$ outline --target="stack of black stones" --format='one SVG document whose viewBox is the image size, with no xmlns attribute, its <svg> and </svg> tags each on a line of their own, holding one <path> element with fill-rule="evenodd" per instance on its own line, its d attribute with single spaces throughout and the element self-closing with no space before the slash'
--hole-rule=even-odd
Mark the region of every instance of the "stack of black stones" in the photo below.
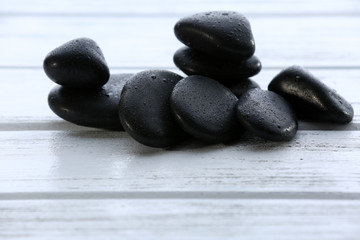
<svg viewBox="0 0 360 240">
<path fill-rule="evenodd" d="M 75 39 L 51 51 L 45 58 L 44 69 L 49 78 L 60 85 L 53 88 L 49 94 L 48 101 L 50 108 L 60 117 L 70 122 L 84 126 L 115 130 L 124 130 L 137 141 L 147 146 L 163 148 L 173 146 L 192 137 L 211 143 L 223 142 L 240 138 L 245 130 L 265 139 L 276 141 L 289 141 L 295 136 L 298 126 L 297 119 L 343 124 L 351 122 L 354 114 L 352 106 L 343 98 L 303 68 L 298 66 L 291 66 L 280 72 L 270 83 L 267 90 L 261 90 L 258 84 L 249 78 L 260 72 L 261 64 L 255 53 L 255 43 L 249 22 L 244 16 L 236 12 L 217 11 L 196 14 L 179 20 L 175 26 L 175 35 L 186 46 L 179 49 L 174 56 L 174 62 L 188 77 L 183 77 L 167 70 L 148 70 L 133 74 L 111 74 L 99 46 L 93 40 L 86 38 Z"/>
</svg>

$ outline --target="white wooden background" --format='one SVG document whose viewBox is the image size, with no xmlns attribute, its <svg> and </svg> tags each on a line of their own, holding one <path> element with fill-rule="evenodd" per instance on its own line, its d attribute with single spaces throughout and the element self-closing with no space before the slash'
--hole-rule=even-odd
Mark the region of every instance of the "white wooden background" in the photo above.
<svg viewBox="0 0 360 240">
<path fill-rule="evenodd" d="M 188 0 L 137 0 L 127 1 L 53 0 L 0 0 L 0 239 L 277 239 L 360 239 L 360 98 L 359 94 L 360 68 L 360 0 L 299 1 L 275 0 L 221 0 L 200 1 Z M 354 122 L 344 126 L 300 122 L 300 129 L 295 139 L 287 143 L 274 143 L 248 136 L 232 144 L 205 145 L 198 142 L 186 143 L 168 150 L 148 148 L 137 143 L 125 133 L 106 131 L 76 126 L 57 118 L 47 107 L 47 94 L 54 85 L 45 75 L 42 69 L 42 61 L 48 52 L 62 43 L 78 37 L 92 37 L 102 48 L 112 73 L 134 73 L 151 67 L 177 71 L 172 61 L 172 55 L 181 45 L 173 34 L 173 25 L 180 17 L 206 10 L 234 10 L 245 14 L 251 22 L 256 42 L 256 54 L 263 62 L 263 71 L 253 79 L 265 88 L 274 75 L 287 66 L 296 64 L 305 66 L 352 103 L 355 110 Z"/>
</svg>

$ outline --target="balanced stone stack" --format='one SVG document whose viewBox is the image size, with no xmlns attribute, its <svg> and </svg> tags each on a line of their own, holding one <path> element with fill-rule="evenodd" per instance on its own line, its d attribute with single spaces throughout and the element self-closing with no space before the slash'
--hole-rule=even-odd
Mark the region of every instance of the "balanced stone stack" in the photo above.
<svg viewBox="0 0 360 240">
<path fill-rule="evenodd" d="M 79 38 L 70 41 L 54 49 L 46 56 L 43 64 L 44 70 L 49 78 L 58 84 L 50 92 L 48 96 L 48 103 L 52 111 L 60 117 L 70 122 L 84 126 L 108 129 L 123 129 L 118 116 L 117 106 L 120 98 L 120 94 L 124 84 L 131 74 L 115 74 L 110 76 L 109 70 L 103 54 L 99 46 L 92 39 L 86 38 Z"/>
<path fill-rule="evenodd" d="M 202 75 L 216 80 L 224 84 L 228 84 L 235 83 L 255 75 L 261 71 L 261 63 L 258 58 L 254 56 L 255 48 L 255 42 L 249 21 L 240 13 L 228 11 L 215 11 L 200 13 L 180 19 L 176 24 L 174 29 L 176 37 L 187 46 L 178 49 L 174 55 L 174 61 L 175 65 L 188 75 Z"/>
<path fill-rule="evenodd" d="M 233 12 L 218 11 L 200 13 L 181 19 L 175 24 L 175 33 L 179 40 L 188 46 L 179 49 L 174 56 L 174 63 L 189 76 L 185 77 L 166 70 L 148 70 L 133 74 L 111 74 L 101 50 L 93 40 L 86 38 L 81 38 L 70 41 L 53 50 L 46 56 L 43 66 L 47 76 L 57 84 L 48 94 L 48 103 L 53 112 L 67 121 L 84 126 L 125 131 L 138 142 L 151 147 L 165 148 L 178 144 L 191 136 L 206 142 L 215 143 L 238 139 L 246 130 L 259 137 L 274 141 L 290 141 L 295 135 L 298 128 L 298 119 L 343 124 L 351 122 L 354 115 L 353 107 L 341 96 L 303 68 L 298 66 L 288 67 L 275 76 L 268 86 L 268 90 L 262 90 L 257 83 L 249 79 L 261 70 L 261 63 L 255 55 L 255 43 L 248 20 L 239 13 Z"/>
<path fill-rule="evenodd" d="M 179 124 L 191 135 L 205 141 L 218 142 L 235 139 L 246 129 L 264 138 L 277 141 L 290 140 L 295 134 L 297 130 L 297 121 L 294 111 L 282 97 L 275 93 L 261 90 L 258 84 L 248 78 L 260 72 L 261 64 L 258 58 L 254 55 L 255 49 L 255 42 L 249 21 L 240 13 L 228 11 L 202 12 L 182 19 L 176 23 L 174 30 L 176 36 L 185 46 L 176 51 L 174 55 L 174 64 L 189 76 L 180 81 L 175 87 L 171 99 L 172 109 Z"/>
<path fill-rule="evenodd" d="M 344 99 L 301 67 L 295 66 L 289 67 L 276 76 L 270 84 L 268 90 L 261 90 L 258 84 L 248 78 L 260 72 L 261 64 L 258 58 L 253 55 L 255 51 L 255 43 L 249 22 L 241 13 L 226 11 L 217 11 L 213 12 L 204 12 L 180 19 L 176 24 L 174 29 L 176 37 L 187 46 L 175 51 L 174 62 L 177 67 L 189 76 L 184 78 L 175 86 L 170 99 L 172 110 L 177 121 L 187 133 L 202 140 L 216 142 L 234 139 L 246 129 L 259 137 L 275 141 L 288 141 L 294 137 L 298 128 L 298 117 L 319 121 L 339 123 L 347 123 L 351 121 L 353 116 L 353 110 L 350 104 Z"/>
</svg>

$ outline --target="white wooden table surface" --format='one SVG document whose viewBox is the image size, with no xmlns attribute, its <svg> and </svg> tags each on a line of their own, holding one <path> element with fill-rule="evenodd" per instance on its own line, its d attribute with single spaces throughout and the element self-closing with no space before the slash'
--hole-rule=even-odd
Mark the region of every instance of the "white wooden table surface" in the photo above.
<svg viewBox="0 0 360 240">
<path fill-rule="evenodd" d="M 51 1 L 0 0 L 0 239 L 278 239 L 359 239 L 360 233 L 360 34 L 360 0 L 338 0 L 320 1 L 252 0 L 242 1 L 144 0 L 122 1 L 59 0 Z M 293 141 L 285 143 L 275 143 L 248 136 L 232 144 L 207 145 L 193 141 L 168 150 L 148 148 L 134 141 L 125 132 L 114 132 L 81 127 L 63 121 L 51 112 L 47 104 L 47 94 L 55 84 L 46 77 L 42 69 L 42 61 L 49 51 L 65 42 L 78 37 L 91 37 L 101 46 L 112 73 L 132 73 L 151 68 L 167 69 L 178 72 L 172 61 L 172 55 L 181 45 L 173 34 L 174 23 L 181 17 L 206 10 L 236 10 L 246 15 L 251 23 L 256 42 L 256 54 L 263 62 L 263 71 L 253 78 L 265 89 L 270 80 L 283 68 L 294 64 L 303 65 L 352 103 L 355 111 L 354 122 L 344 126 L 300 122 L 300 130 Z"/>
</svg>

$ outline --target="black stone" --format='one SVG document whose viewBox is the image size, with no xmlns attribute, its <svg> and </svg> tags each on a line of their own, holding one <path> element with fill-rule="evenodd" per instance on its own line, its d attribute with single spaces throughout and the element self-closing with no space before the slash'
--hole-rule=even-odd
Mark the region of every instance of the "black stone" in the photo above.
<svg viewBox="0 0 360 240">
<path fill-rule="evenodd" d="M 161 70 L 149 70 L 138 73 L 131 78 L 125 85 L 122 92 L 119 104 L 119 116 L 124 128 L 134 139 L 143 144 L 152 147 L 168 147 L 180 142 L 185 134 L 177 124 L 170 110 L 170 96 L 174 86 L 183 77 L 172 72 Z"/>
<path fill-rule="evenodd" d="M 92 40 L 88 38 L 78 38 L 70 41 L 58 47 L 50 52 L 46 57 L 43 64 L 43 67 L 48 77 L 56 83 L 66 87 L 83 88 L 98 88 L 104 85 L 109 79 L 109 69 L 102 52 L 98 45 Z"/>
<path fill-rule="evenodd" d="M 230 11 L 215 11 L 211 12 L 207 12 L 199 13 L 180 19 L 176 24 L 174 28 L 175 35 L 181 42 L 190 47 L 199 51 L 216 56 L 228 58 L 234 58 L 241 59 L 248 58 L 254 54 L 255 50 L 255 43 L 249 21 L 244 16 L 239 13 Z"/>
<path fill-rule="evenodd" d="M 330 88 L 309 72 L 300 66 L 291 66 L 280 72 L 271 82 L 268 87 L 268 89 L 277 93 L 285 98 L 293 107 L 299 117 L 308 120 L 335 123 L 348 123 L 352 121 L 354 113 L 353 109 L 350 103 L 349 103 L 334 90 Z"/>
<path fill-rule="evenodd" d="M 222 59 L 209 55 L 199 52 L 188 47 L 183 47 L 175 52 L 173 59 L 176 66 L 181 70 L 188 75 L 200 75 L 209 77 L 214 79 L 222 83 L 238 81 L 242 79 L 245 79 L 255 75 L 260 72 L 261 68 L 261 63 L 257 57 L 253 56 L 247 59 L 243 60 Z"/>
<path fill-rule="evenodd" d="M 296 134 L 298 126 L 296 116 L 293 110 L 286 100 L 276 93 L 269 91 L 265 91 L 258 88 L 255 88 L 242 95 L 239 99 L 237 107 L 237 117 L 241 124 L 248 130 L 256 135 L 265 139 L 276 141 L 286 141 L 292 139 Z"/>
<path fill-rule="evenodd" d="M 85 89 L 71 88 L 59 86 L 55 86 L 50 92 L 48 96 L 48 104 L 53 112 L 63 119 L 78 125 L 98 128 L 120 130 L 124 130 L 120 122 L 118 114 L 118 105 L 122 89 L 125 83 L 133 74 L 112 74 L 107 84 L 105 84 L 102 88 L 92 89 Z"/>
<path fill-rule="evenodd" d="M 245 79 L 240 81 L 239 81 L 236 83 L 228 85 L 225 85 L 236 95 L 234 96 L 238 97 L 238 98 L 249 90 L 255 88 L 260 88 L 260 86 L 254 81 L 250 79 Z"/>
<path fill-rule="evenodd" d="M 234 139 L 240 135 L 243 129 L 237 121 L 235 111 L 237 101 L 237 97 L 227 88 L 218 82 L 212 79 L 202 76 L 194 75 L 185 78 L 175 85 L 174 89 L 171 96 L 171 108 L 176 119 L 182 128 L 191 135 L 199 139 L 210 142 L 222 142 Z"/>
</svg>

